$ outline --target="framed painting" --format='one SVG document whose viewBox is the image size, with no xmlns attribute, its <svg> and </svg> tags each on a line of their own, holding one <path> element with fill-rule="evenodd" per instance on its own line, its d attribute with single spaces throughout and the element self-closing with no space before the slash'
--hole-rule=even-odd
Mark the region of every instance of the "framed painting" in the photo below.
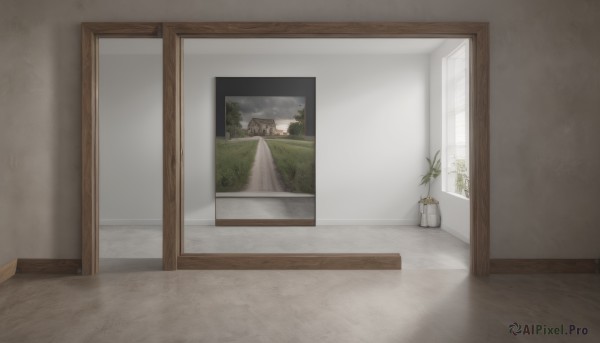
<svg viewBox="0 0 600 343">
<path fill-rule="evenodd" d="M 315 89 L 316 79 L 312 77 L 217 77 L 216 82 L 216 130 L 215 153 L 215 217 L 217 226 L 241 226 L 264 225 L 283 226 L 315 225 L 315 106 Z"/>
</svg>

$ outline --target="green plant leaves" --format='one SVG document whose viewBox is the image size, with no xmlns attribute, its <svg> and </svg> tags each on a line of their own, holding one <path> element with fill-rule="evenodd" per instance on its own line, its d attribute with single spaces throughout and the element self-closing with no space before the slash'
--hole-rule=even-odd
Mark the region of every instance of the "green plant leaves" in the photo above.
<svg viewBox="0 0 600 343">
<path fill-rule="evenodd" d="M 440 151 L 438 150 L 435 154 L 432 161 L 429 157 L 425 157 L 428 163 L 429 168 L 427 173 L 422 176 L 420 184 L 421 185 L 427 184 L 434 181 L 441 173 L 441 160 L 439 157 Z"/>
<path fill-rule="evenodd" d="M 427 184 L 428 188 L 427 198 L 430 198 L 431 184 L 441 173 L 441 160 L 439 159 L 439 155 L 440 151 L 439 150 L 435 153 L 433 161 L 426 157 L 429 167 L 428 173 L 422 176 L 420 185 Z"/>
</svg>

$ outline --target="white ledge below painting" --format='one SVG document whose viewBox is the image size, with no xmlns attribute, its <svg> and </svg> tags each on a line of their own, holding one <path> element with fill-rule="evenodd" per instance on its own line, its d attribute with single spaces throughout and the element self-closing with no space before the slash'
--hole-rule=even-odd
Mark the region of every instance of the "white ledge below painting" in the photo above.
<svg viewBox="0 0 600 343">
<path fill-rule="evenodd" d="M 349 226 L 418 226 L 418 219 L 316 219 L 316 226 L 340 226 L 344 225 Z M 163 222 L 159 219 L 152 220 L 142 219 L 108 219 L 100 221 L 100 226 L 161 226 Z M 215 226 L 215 219 L 190 219 L 185 221 L 184 226 Z"/>
<path fill-rule="evenodd" d="M 219 192 L 215 194 L 217 198 L 278 198 L 283 198 L 287 197 L 294 198 L 313 198 L 316 196 L 313 194 L 300 193 L 282 192 Z"/>
</svg>

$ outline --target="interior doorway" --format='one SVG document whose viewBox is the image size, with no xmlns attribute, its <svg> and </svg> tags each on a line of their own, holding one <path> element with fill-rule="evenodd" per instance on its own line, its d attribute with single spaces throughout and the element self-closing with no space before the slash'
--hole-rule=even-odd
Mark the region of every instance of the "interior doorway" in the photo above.
<svg viewBox="0 0 600 343">
<path fill-rule="evenodd" d="M 183 247 L 183 208 L 184 204 L 183 179 L 183 131 L 182 49 L 184 37 L 271 38 L 397 38 L 420 37 L 425 38 L 444 37 L 467 38 L 471 41 L 472 70 L 469 82 L 473 86 L 469 103 L 471 124 L 469 151 L 475 158 L 470 161 L 471 197 L 471 271 L 476 275 L 486 275 L 489 271 L 489 75 L 489 36 L 487 23 L 84 23 L 82 27 L 83 123 L 82 137 L 83 147 L 82 265 L 84 275 L 95 274 L 98 269 L 98 242 L 99 222 L 98 189 L 98 125 L 97 70 L 98 38 L 103 36 L 122 37 L 163 37 L 163 138 L 163 266 L 165 270 L 190 269 L 399 269 L 399 254 L 366 254 L 354 253 L 342 254 L 320 253 L 307 254 L 289 253 L 276 254 L 216 253 L 185 253 Z"/>
<path fill-rule="evenodd" d="M 99 65 L 98 72 L 99 106 L 99 244 L 100 272 L 109 272 L 123 270 L 161 270 L 162 242 L 162 56 L 162 40 L 158 38 L 100 38 L 99 43 Z"/>
<path fill-rule="evenodd" d="M 458 39 L 304 39 L 303 40 L 264 39 L 186 39 L 183 57 L 186 73 L 183 80 L 184 97 L 185 171 L 184 253 L 234 253 L 263 254 L 286 253 L 401 253 L 404 269 L 469 269 L 469 211 L 468 188 L 456 189 L 457 163 L 467 167 L 460 176 L 468 187 L 468 39 Z M 217 227 L 218 201 L 210 192 L 219 174 L 234 174 L 215 170 L 214 112 L 214 78 L 220 75 L 273 75 L 314 76 L 318 87 L 316 124 L 321 136 L 314 145 L 319 153 L 316 170 L 321 198 L 316 226 L 302 227 L 244 227 Z M 162 107 L 162 40 L 147 38 L 101 38 L 100 43 L 99 92 L 100 162 L 100 271 L 139 263 L 160 266 L 162 235 L 161 215 Z M 265 111 L 279 114 L 274 120 L 282 135 L 263 135 L 266 142 L 283 142 L 296 146 L 303 142 L 300 136 L 291 136 L 285 126 L 293 122 L 298 103 L 287 98 L 239 97 L 233 98 L 240 114 L 239 138 L 217 139 L 216 143 L 236 145 L 253 140 L 245 130 L 253 124 L 249 118 L 263 116 Z M 417 200 L 427 196 L 436 199 L 442 220 L 430 228 L 420 228 Z M 437 155 L 442 163 L 440 177 L 432 181 L 431 187 L 417 185 L 420 176 L 426 173 L 425 158 Z M 260 209 L 253 203 L 247 206 L 237 205 L 233 213 L 256 211 L 277 215 L 281 210 L 276 202 Z M 448 66 L 448 55 L 461 47 L 461 70 L 455 57 L 452 71 Z M 367 66 L 362 70 L 356 70 L 357 65 Z M 454 120 L 448 120 L 451 110 Z M 336 125 L 345 122 L 344 129 Z"/>
<path fill-rule="evenodd" d="M 298 39 L 264 38 L 184 38 L 182 56 L 184 72 L 182 76 L 184 156 L 184 173 L 183 254 L 262 254 L 401 253 L 403 269 L 469 269 L 469 200 L 448 194 L 442 186 L 442 179 L 456 174 L 455 159 L 443 165 L 441 176 L 432 182 L 431 196 L 435 197 L 442 215 L 441 228 L 420 228 L 418 200 L 428 195 L 426 186 L 419 186 L 419 178 L 427 172 L 425 160 L 441 150 L 444 161 L 461 151 L 460 162 L 468 164 L 466 129 L 468 112 L 469 72 L 468 39 L 416 38 L 306 38 Z M 243 172 L 236 181 L 240 186 L 229 193 L 223 182 L 233 183 L 229 175 L 237 175 L 238 165 L 226 159 L 224 151 L 236 151 L 253 144 L 256 120 L 270 121 L 282 134 L 262 136 L 276 163 L 285 161 L 287 169 L 274 168 L 272 179 L 285 179 L 299 157 L 284 154 L 279 146 L 308 146 L 316 151 L 315 170 L 316 190 L 310 199 L 316 199 L 316 227 L 269 225 L 267 220 L 257 227 L 245 222 L 232 227 L 220 225 L 223 218 L 260 218 L 293 215 L 302 204 L 281 205 L 276 197 L 284 192 L 250 192 L 254 171 L 245 179 Z M 455 96 L 457 105 L 462 100 L 462 130 L 453 136 L 461 137 L 459 150 L 441 147 L 442 135 L 450 130 L 442 130 L 442 103 L 446 103 L 442 72 L 445 49 L 459 45 L 464 46 L 463 56 L 462 93 Z M 316 137 L 296 133 L 288 128 L 296 121 L 299 106 L 304 112 L 304 102 L 281 96 L 301 96 L 303 92 L 276 92 L 277 97 L 268 98 L 264 92 L 243 98 L 244 85 L 252 83 L 259 87 L 256 76 L 269 76 L 283 83 L 290 79 L 314 78 L 317 87 L 315 107 L 310 111 L 315 114 Z M 220 95 L 219 84 L 222 75 L 237 92 L 229 99 Z M 226 136 L 213 133 L 220 122 L 230 124 L 232 133 Z M 214 118 L 220 105 L 232 109 L 232 118 Z M 246 203 L 223 206 L 223 200 L 236 200 L 247 193 Z M 287 195 L 304 196 L 303 191 L 289 187 Z M 256 164 L 258 151 L 242 154 Z M 302 167 L 292 170 L 301 174 Z"/>
</svg>

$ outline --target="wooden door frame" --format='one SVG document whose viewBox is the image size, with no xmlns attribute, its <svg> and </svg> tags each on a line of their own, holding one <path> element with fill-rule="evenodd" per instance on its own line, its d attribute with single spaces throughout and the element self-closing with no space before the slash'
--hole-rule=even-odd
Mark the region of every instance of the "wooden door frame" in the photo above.
<svg viewBox="0 0 600 343">
<path fill-rule="evenodd" d="M 162 23 L 81 23 L 81 34 L 82 110 L 82 237 L 82 275 L 95 275 L 99 269 L 99 197 L 98 192 L 99 170 L 99 154 L 98 99 L 99 43 L 99 38 L 103 37 L 112 38 L 158 38 L 162 36 Z"/>
<path fill-rule="evenodd" d="M 98 87 L 97 83 L 98 55 L 98 37 L 163 37 L 163 213 L 163 268 L 167 270 L 186 269 L 400 269 L 400 254 L 189 254 L 182 251 L 183 168 L 182 103 L 182 38 L 199 38 L 468 38 L 471 43 L 470 131 L 471 229 L 471 273 L 480 276 L 489 274 L 490 258 L 489 209 L 490 181 L 489 145 L 489 23 L 470 23 L 326 22 L 192 22 L 188 23 L 82 23 L 82 128 L 83 172 L 82 207 L 82 265 L 84 275 L 94 275 L 98 269 L 98 134 L 97 119 Z"/>
</svg>

